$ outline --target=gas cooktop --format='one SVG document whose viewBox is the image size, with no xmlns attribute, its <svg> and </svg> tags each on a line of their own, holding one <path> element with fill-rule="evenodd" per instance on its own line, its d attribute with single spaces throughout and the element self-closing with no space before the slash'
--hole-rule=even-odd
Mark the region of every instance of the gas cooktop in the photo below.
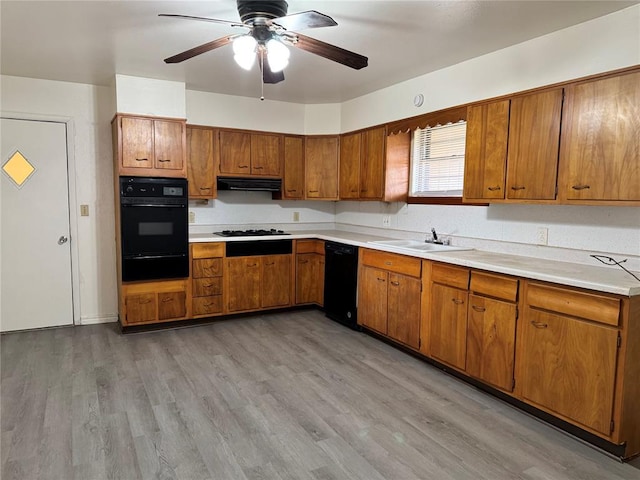
<svg viewBox="0 0 640 480">
<path fill-rule="evenodd" d="M 262 236 L 285 235 L 291 235 L 281 230 L 273 229 L 268 230 L 262 229 L 251 229 L 249 230 L 224 230 L 220 232 L 215 232 L 213 233 L 220 236 L 229 237 L 252 236 Z"/>
</svg>

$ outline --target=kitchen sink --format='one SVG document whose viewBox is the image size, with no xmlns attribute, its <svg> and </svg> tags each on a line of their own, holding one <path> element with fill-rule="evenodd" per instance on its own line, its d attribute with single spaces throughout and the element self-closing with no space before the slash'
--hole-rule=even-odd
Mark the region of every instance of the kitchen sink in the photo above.
<svg viewBox="0 0 640 480">
<path fill-rule="evenodd" d="M 441 252 L 465 250 L 472 250 L 472 248 L 468 247 L 455 246 L 429 243 L 417 240 L 404 240 L 400 239 L 398 240 L 370 241 L 369 243 L 376 245 L 385 246 L 417 252 Z"/>
</svg>

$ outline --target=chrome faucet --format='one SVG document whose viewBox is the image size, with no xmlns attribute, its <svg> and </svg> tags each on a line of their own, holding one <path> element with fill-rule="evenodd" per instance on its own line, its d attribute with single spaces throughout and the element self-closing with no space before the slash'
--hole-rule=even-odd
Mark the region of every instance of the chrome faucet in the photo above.
<svg viewBox="0 0 640 480">
<path fill-rule="evenodd" d="M 444 245 L 448 245 L 449 243 L 449 239 L 447 238 L 440 238 L 437 233 L 435 229 L 436 228 L 431 228 L 431 238 L 426 238 L 425 241 L 427 243 L 431 243 Z"/>
</svg>

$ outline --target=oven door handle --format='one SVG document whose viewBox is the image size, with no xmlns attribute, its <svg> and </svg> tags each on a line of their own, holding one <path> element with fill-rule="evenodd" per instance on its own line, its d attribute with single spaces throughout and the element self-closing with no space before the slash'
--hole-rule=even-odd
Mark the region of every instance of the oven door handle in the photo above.
<svg viewBox="0 0 640 480">
<path fill-rule="evenodd" d="M 125 258 L 129 260 L 145 260 L 150 259 L 173 258 L 178 258 L 185 257 L 188 255 L 186 254 L 169 254 L 167 255 L 148 255 L 144 256 L 130 255 L 124 255 L 123 258 Z"/>
<path fill-rule="evenodd" d="M 169 208 L 169 207 L 173 208 L 178 207 L 185 208 L 186 204 L 182 203 L 178 204 L 128 204 L 124 203 L 120 205 L 123 207 L 154 207 Z"/>
</svg>

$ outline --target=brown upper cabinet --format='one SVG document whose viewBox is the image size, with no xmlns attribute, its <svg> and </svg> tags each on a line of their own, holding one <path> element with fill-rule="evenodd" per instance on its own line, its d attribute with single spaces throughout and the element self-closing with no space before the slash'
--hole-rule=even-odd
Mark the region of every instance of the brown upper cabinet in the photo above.
<svg viewBox="0 0 640 480">
<path fill-rule="evenodd" d="M 507 179 L 506 198 L 522 200 L 554 200 L 556 196 L 557 171 L 559 148 L 560 125 L 563 95 L 563 89 L 559 88 L 547 91 L 516 97 L 511 100 L 507 162 Z"/>
<path fill-rule="evenodd" d="M 229 130 L 220 130 L 219 137 L 220 173 L 227 175 L 237 175 L 248 176 L 253 175 L 278 177 L 282 175 L 280 148 L 282 135 L 276 134 Z"/>
<path fill-rule="evenodd" d="M 283 141 L 284 168 L 283 199 L 300 199 L 304 198 L 305 177 L 304 137 L 300 136 L 291 136 L 285 135 Z"/>
<path fill-rule="evenodd" d="M 340 140 L 340 182 L 339 191 L 341 200 L 373 200 L 396 201 L 406 200 L 408 191 L 408 173 L 410 153 L 410 135 L 394 135 L 387 138 L 385 126 L 343 135 Z"/>
<path fill-rule="evenodd" d="M 182 119 L 171 119 L 121 115 L 117 115 L 112 122 L 118 171 L 118 175 L 177 177 L 186 177 L 186 121 Z"/>
<path fill-rule="evenodd" d="M 612 77 L 572 84 L 566 90 L 561 140 L 559 198 L 568 201 L 640 201 L 640 71 Z"/>
<path fill-rule="evenodd" d="M 187 174 L 188 180 L 189 198 L 212 199 L 217 198 L 216 181 L 215 175 L 217 160 L 217 154 L 216 149 L 217 143 L 217 130 L 209 128 L 204 128 L 187 126 Z"/>
<path fill-rule="evenodd" d="M 336 134 L 331 136 L 309 136 L 305 138 L 305 198 L 309 199 L 338 200 L 338 172 L 339 138 Z"/>
<path fill-rule="evenodd" d="M 467 200 L 505 199 L 505 183 L 510 103 L 509 99 L 481 105 L 470 106 L 467 111 L 467 128 L 463 198 Z"/>
</svg>

